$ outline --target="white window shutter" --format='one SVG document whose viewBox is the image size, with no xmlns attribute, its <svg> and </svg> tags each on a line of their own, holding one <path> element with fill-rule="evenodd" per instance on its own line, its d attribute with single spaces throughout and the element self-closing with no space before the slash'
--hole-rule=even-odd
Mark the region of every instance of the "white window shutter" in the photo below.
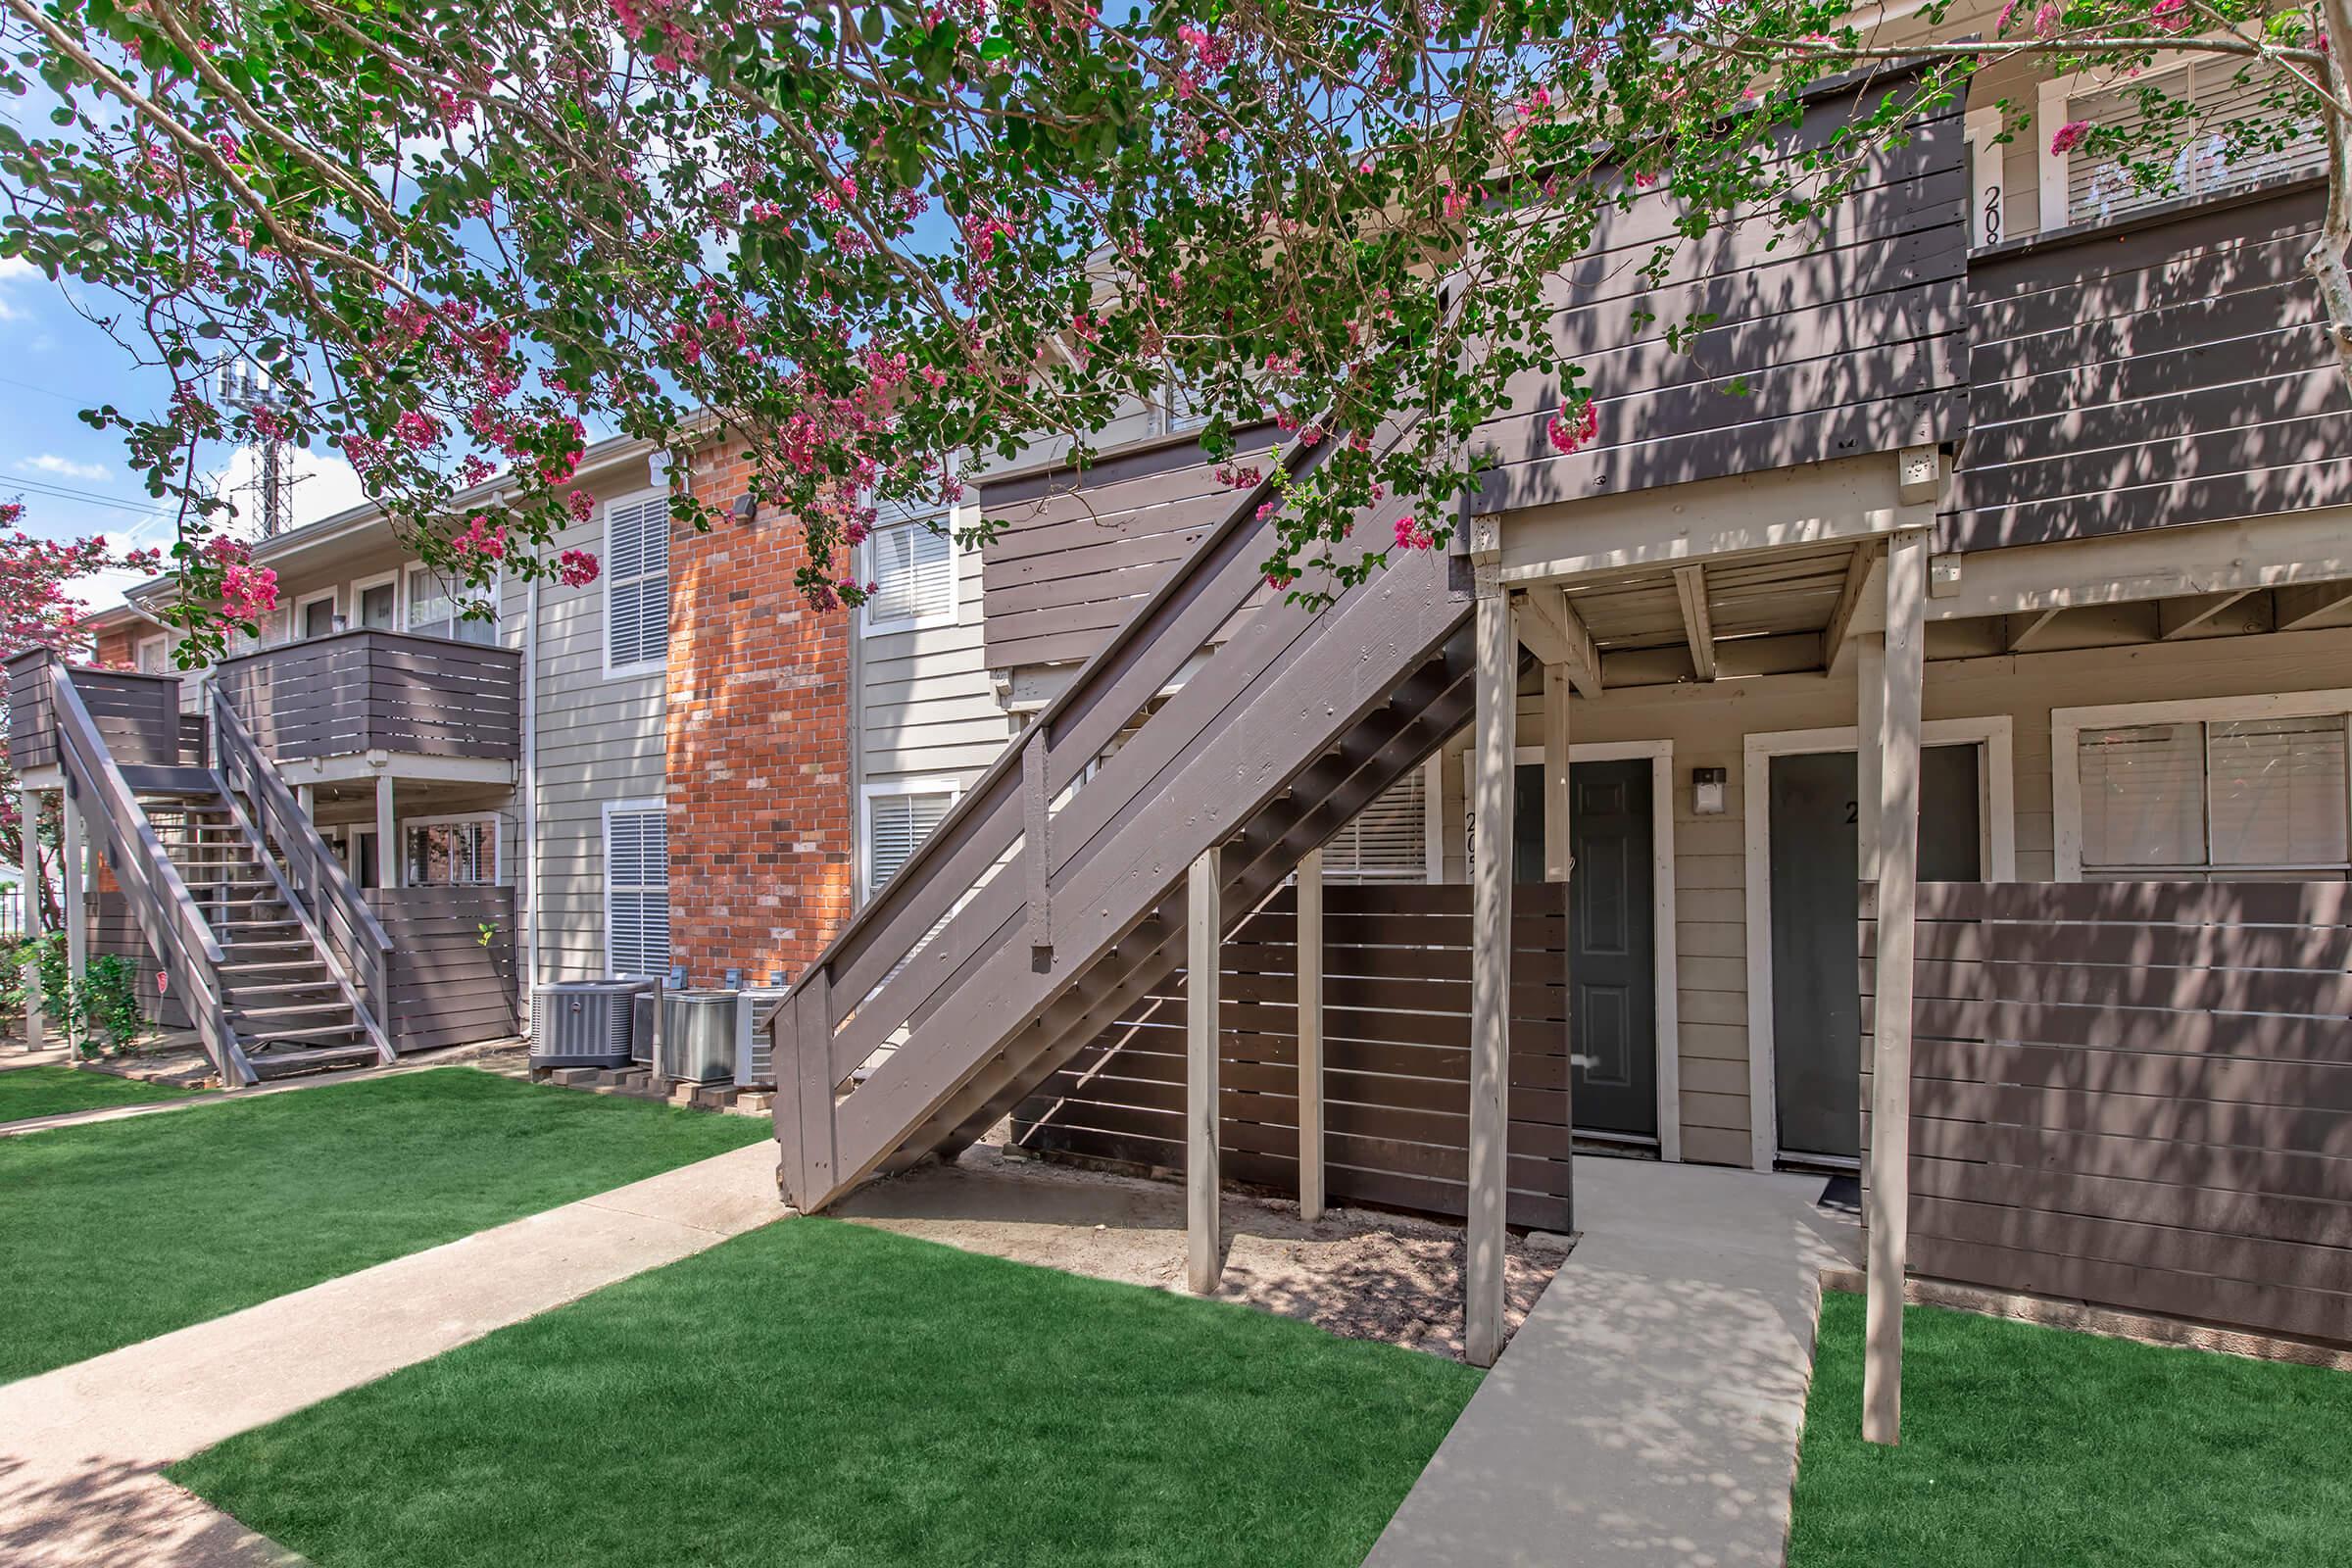
<svg viewBox="0 0 2352 1568">
<path fill-rule="evenodd" d="M 606 858 L 608 920 L 607 942 L 609 968 L 618 975 L 660 976 L 669 967 L 666 833 L 665 812 L 660 808 L 613 810 L 609 814 Z"/>
<path fill-rule="evenodd" d="M 868 894 L 882 890 L 943 820 L 954 802 L 953 792 L 879 794 L 868 799 Z"/>
<path fill-rule="evenodd" d="M 878 528 L 867 540 L 869 569 L 874 587 L 865 607 L 868 625 L 880 626 L 946 619 L 956 612 L 955 552 L 943 517 L 938 528 L 921 520 Z"/>
<path fill-rule="evenodd" d="M 1325 875 L 1350 881 L 1422 881 L 1426 875 L 1424 772 L 1416 767 L 1377 798 L 1325 847 Z"/>
<path fill-rule="evenodd" d="M 607 612 L 608 666 L 616 669 L 665 662 L 668 631 L 667 552 L 669 521 L 666 500 L 657 496 L 636 501 L 608 504 L 605 570 Z"/>
</svg>

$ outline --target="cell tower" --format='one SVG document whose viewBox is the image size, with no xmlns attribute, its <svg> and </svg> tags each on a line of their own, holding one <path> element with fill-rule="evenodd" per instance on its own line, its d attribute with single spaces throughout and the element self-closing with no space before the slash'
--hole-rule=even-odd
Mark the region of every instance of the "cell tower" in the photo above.
<svg viewBox="0 0 2352 1568">
<path fill-rule="evenodd" d="M 293 488 L 295 481 L 288 444 L 282 436 L 271 434 L 255 440 L 256 477 L 251 488 L 259 493 L 260 537 L 269 538 L 293 527 Z M 250 414 L 282 411 L 287 401 L 283 393 L 252 364 L 231 362 L 220 371 L 221 401 L 229 407 Z"/>
</svg>

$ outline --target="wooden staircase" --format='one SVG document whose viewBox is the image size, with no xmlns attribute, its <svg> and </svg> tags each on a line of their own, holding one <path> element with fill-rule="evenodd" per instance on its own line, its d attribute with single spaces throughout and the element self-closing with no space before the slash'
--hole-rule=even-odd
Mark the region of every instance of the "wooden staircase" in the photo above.
<svg viewBox="0 0 2352 1568">
<path fill-rule="evenodd" d="M 1279 604 L 1258 607 L 1162 702 L 1172 680 L 1250 600 L 1272 529 L 1255 515 L 1273 480 L 1237 501 L 1140 613 L 1128 620 L 798 983 L 773 1017 L 780 1085 L 775 1116 L 786 1198 L 805 1210 L 820 1208 L 861 1181 L 969 1145 L 1183 961 L 1185 876 L 1202 852 L 1217 848 L 1228 930 L 1315 849 L 1470 719 L 1473 704 L 1472 595 L 1466 559 L 1413 552 L 1317 615 Z M 1320 456 L 1296 448 L 1285 459 L 1295 472 Z M 1391 519 L 1378 515 L 1361 526 L 1384 537 Z"/>
<path fill-rule="evenodd" d="M 383 1004 L 390 939 L 219 690 L 212 691 L 210 768 L 198 760 L 118 762 L 66 665 L 53 662 L 47 673 L 66 789 L 80 807 L 145 938 L 226 1085 L 394 1060 Z"/>
</svg>

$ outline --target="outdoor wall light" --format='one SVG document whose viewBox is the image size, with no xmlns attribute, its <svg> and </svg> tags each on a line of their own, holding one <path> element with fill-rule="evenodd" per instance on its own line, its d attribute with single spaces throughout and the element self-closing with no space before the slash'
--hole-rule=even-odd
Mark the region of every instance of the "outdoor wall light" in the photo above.
<svg viewBox="0 0 2352 1568">
<path fill-rule="evenodd" d="M 1693 768 L 1691 777 L 1692 797 L 1691 810 L 1694 815 L 1723 814 L 1726 808 L 1727 769 L 1720 767 Z"/>
<path fill-rule="evenodd" d="M 747 524 L 756 520 L 758 510 L 758 503 L 755 497 L 748 492 L 735 500 L 731 510 L 734 521 Z"/>
</svg>

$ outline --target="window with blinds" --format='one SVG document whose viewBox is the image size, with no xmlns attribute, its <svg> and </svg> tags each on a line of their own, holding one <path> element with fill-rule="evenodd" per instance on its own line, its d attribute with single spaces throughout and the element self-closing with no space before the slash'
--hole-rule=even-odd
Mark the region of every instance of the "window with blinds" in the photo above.
<svg viewBox="0 0 2352 1568">
<path fill-rule="evenodd" d="M 664 808 L 655 805 L 612 808 L 605 815 L 606 939 L 609 973 L 624 977 L 661 977 L 669 969 L 670 952 L 668 921 L 666 829 Z"/>
<path fill-rule="evenodd" d="M 485 593 L 478 601 L 463 602 L 447 580 L 429 566 L 417 565 L 408 569 L 408 630 L 413 634 L 435 636 L 483 645 L 495 645 L 498 641 L 495 594 Z M 469 604 L 476 604 L 492 612 L 488 617 L 466 613 Z"/>
<path fill-rule="evenodd" d="M 2352 759 L 2348 759 L 2346 715 L 2327 714 L 2308 717 L 2190 721 L 2128 726 L 2081 733 L 2078 745 L 2082 815 L 2082 864 L 2086 877 L 2162 874 L 2173 876 L 2352 876 Z"/>
<path fill-rule="evenodd" d="M 658 494 L 607 504 L 603 575 L 606 586 L 606 664 L 608 673 L 643 673 L 665 665 L 668 631 L 667 554 L 669 519 L 666 497 Z"/>
<path fill-rule="evenodd" d="M 2068 222 L 2104 221 L 2167 200 L 2280 176 L 2315 172 L 2325 167 L 2325 141 L 2316 123 L 2278 150 L 2247 151 L 2232 160 L 2219 125 L 2276 114 L 2263 103 L 2270 79 L 2257 68 L 2238 80 L 2242 62 L 2232 57 L 2198 60 L 2164 71 L 2150 71 L 2116 88 L 2068 98 L 2066 120 L 2087 120 L 2097 126 L 2134 129 L 2144 122 L 2139 88 L 2155 87 L 2176 103 L 2195 105 L 2197 122 L 2184 130 L 2170 159 L 2170 188 L 2145 188 L 2122 160 L 2070 155 L 2067 166 Z"/>
<path fill-rule="evenodd" d="M 956 799 L 953 790 L 873 795 L 867 798 L 867 892 L 869 896 L 885 887 L 942 821 Z"/>
<path fill-rule="evenodd" d="M 1352 881 L 1420 882 L 1426 879 L 1424 773 L 1417 767 L 1380 796 L 1324 847 L 1325 877 Z"/>
<path fill-rule="evenodd" d="M 867 539 L 868 581 L 873 585 L 865 606 L 865 623 L 868 631 L 898 631 L 954 621 L 957 608 L 955 551 L 945 515 L 925 521 L 910 521 L 878 528 Z"/>
</svg>

